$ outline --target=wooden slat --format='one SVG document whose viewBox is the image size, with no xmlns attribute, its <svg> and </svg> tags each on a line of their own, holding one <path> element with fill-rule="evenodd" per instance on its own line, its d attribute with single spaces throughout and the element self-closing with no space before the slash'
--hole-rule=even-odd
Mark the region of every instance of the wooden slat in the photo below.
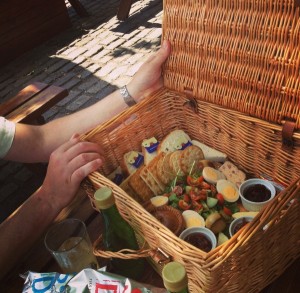
<svg viewBox="0 0 300 293">
<path fill-rule="evenodd" d="M 2 104 L 0 104 L 0 115 L 2 116 L 6 116 L 20 106 L 25 103 L 33 97 L 50 85 L 47 85 L 47 84 L 39 82 L 34 82 L 26 87 L 22 90 L 14 97 L 10 99 L 6 102 Z"/>
<path fill-rule="evenodd" d="M 44 113 L 44 112 L 68 95 L 68 90 L 55 86 L 49 86 L 43 91 L 39 93 L 26 103 L 22 105 L 14 111 L 7 115 L 6 118 L 12 121 L 17 122 L 29 122 L 36 119 Z"/>
</svg>

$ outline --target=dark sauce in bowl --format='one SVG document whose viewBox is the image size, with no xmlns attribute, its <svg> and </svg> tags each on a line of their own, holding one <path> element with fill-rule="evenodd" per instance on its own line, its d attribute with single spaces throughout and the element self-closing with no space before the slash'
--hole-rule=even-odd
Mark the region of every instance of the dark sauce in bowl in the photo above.
<svg viewBox="0 0 300 293">
<path fill-rule="evenodd" d="M 198 248 L 206 252 L 209 252 L 212 248 L 212 244 L 210 240 L 207 236 L 202 233 L 194 232 L 196 233 L 192 233 L 187 236 L 186 236 L 184 240 Z"/>
<path fill-rule="evenodd" d="M 254 202 L 263 202 L 269 200 L 271 197 L 271 192 L 265 185 L 261 184 L 254 184 L 256 185 L 252 185 L 246 188 L 243 195 L 247 200 Z"/>
</svg>

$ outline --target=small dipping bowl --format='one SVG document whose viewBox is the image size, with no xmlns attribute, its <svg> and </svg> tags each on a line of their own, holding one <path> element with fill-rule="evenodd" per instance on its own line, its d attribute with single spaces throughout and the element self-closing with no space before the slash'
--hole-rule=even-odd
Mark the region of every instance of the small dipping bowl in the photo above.
<svg viewBox="0 0 300 293">
<path fill-rule="evenodd" d="M 217 243 L 216 237 L 212 231 L 207 228 L 203 227 L 192 227 L 184 230 L 179 236 L 179 238 L 180 238 L 200 249 L 205 252 L 208 252 L 215 248 Z"/>
<path fill-rule="evenodd" d="M 273 199 L 276 194 L 276 191 L 274 185 L 269 181 L 262 179 L 255 178 L 253 179 L 249 179 L 245 181 L 240 185 L 239 190 L 239 194 L 244 208 L 249 211 L 259 211 L 269 202 Z M 246 198 L 247 193 L 252 189 L 253 193 L 258 194 L 263 198 L 264 196 L 263 192 L 270 192 L 270 198 L 266 200 L 262 199 L 261 201 L 253 201 L 249 199 L 249 197 Z M 256 186 L 258 190 L 255 190 Z"/>
<path fill-rule="evenodd" d="M 229 227 L 229 232 L 231 238 L 235 233 L 236 233 L 243 227 L 253 220 L 254 217 L 250 216 L 245 216 L 238 218 L 232 221 Z"/>
</svg>

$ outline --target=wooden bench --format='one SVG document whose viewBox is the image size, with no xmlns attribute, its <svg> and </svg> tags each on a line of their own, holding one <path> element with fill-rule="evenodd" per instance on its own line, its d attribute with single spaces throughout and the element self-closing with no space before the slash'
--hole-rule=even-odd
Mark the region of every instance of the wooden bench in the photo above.
<svg viewBox="0 0 300 293">
<path fill-rule="evenodd" d="M 120 0 L 119 8 L 118 9 L 117 14 L 117 18 L 122 21 L 126 20 L 128 18 L 129 14 L 133 1 L 134 0 Z M 81 3 L 80 0 L 68 0 L 68 1 L 72 6 L 76 12 L 79 16 L 84 17 L 89 16 L 89 14 L 85 8 Z"/>
<path fill-rule="evenodd" d="M 42 115 L 49 109 L 68 95 L 68 91 L 60 87 L 46 84 L 39 82 L 35 82 L 25 87 L 23 90 L 22 90 L 15 96 L 4 103 L 0 104 L 0 115 L 16 123 L 20 122 L 30 124 L 40 125 L 45 123 L 45 119 Z M 27 168 L 37 174 L 42 175 L 46 174 L 47 165 L 42 163 L 37 163 L 33 164 L 25 164 Z"/>
<path fill-rule="evenodd" d="M 119 6 L 118 12 L 117 13 L 117 17 L 119 20 L 123 20 L 123 21 L 128 18 L 131 7 L 133 0 L 121 0 Z"/>
<path fill-rule="evenodd" d="M 49 109 L 61 100 L 68 95 L 68 91 L 60 87 L 46 84 L 39 82 L 34 82 L 26 87 L 17 94 L 16 96 L 1 104 L 0 105 L 0 115 L 11 121 L 16 122 L 20 122 L 30 124 L 41 124 L 46 123 L 42 115 Z"/>
</svg>

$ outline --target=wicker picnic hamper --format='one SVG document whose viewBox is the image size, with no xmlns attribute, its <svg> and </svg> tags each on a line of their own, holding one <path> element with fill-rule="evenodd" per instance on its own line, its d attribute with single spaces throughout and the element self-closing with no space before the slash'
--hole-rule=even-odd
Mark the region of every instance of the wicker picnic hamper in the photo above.
<svg viewBox="0 0 300 293">
<path fill-rule="evenodd" d="M 122 214 L 145 240 L 150 250 L 160 248 L 174 259 L 184 264 L 188 274 L 190 292 L 259 292 L 281 274 L 295 260 L 300 256 L 300 107 L 300 12 L 295 1 L 287 0 L 247 0 L 212 0 L 208 1 L 164 0 L 163 38 L 171 40 L 172 52 L 164 68 L 164 87 L 149 98 L 89 132 L 82 138 L 101 144 L 106 154 L 106 162 L 100 172 L 95 172 L 89 176 L 90 187 L 86 187 L 88 195 L 92 196 L 94 190 L 104 185 L 110 186 L 114 191 L 118 208 Z M 183 129 L 193 138 L 227 154 L 231 160 L 248 173 L 257 177 L 264 173 L 288 187 L 264 208 L 249 226 L 222 245 L 207 254 L 181 240 L 160 223 L 124 191 L 105 177 L 120 165 L 124 153 L 133 150 L 138 150 L 143 139 L 154 136 L 159 140 L 175 129 Z M 162 266 L 154 264 L 159 272 Z"/>
</svg>

